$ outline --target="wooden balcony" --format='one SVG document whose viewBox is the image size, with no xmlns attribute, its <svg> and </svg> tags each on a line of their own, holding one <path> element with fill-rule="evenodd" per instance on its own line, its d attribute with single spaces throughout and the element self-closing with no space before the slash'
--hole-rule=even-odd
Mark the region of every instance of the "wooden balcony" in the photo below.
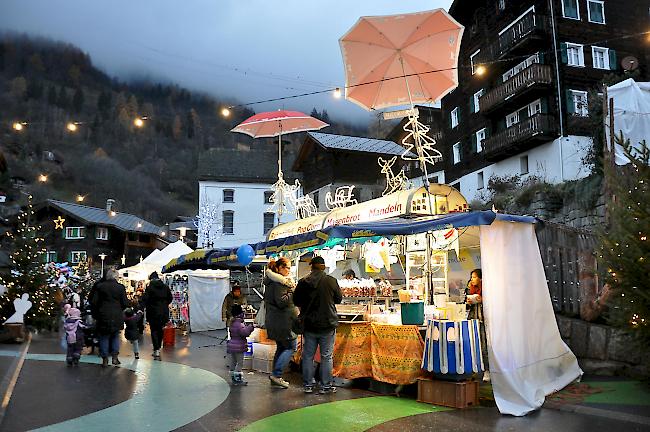
<svg viewBox="0 0 650 432">
<path fill-rule="evenodd" d="M 497 133 L 483 141 L 483 151 L 486 159 L 492 161 L 504 159 L 521 151 L 525 151 L 541 141 L 547 141 L 558 137 L 557 126 L 557 121 L 554 116 L 546 114 L 537 114 L 533 116 Z"/>
<path fill-rule="evenodd" d="M 498 40 L 491 45 L 487 51 L 492 59 L 498 59 L 502 58 L 513 51 L 520 49 L 524 49 L 528 42 L 545 37 L 548 33 L 549 26 L 547 17 L 543 15 L 539 15 L 531 11 L 518 20 L 505 31 L 498 36 Z"/>
<path fill-rule="evenodd" d="M 551 66 L 534 63 L 509 79 L 504 83 L 493 89 L 480 98 L 479 103 L 481 111 L 489 111 L 503 104 L 512 99 L 516 99 L 515 96 L 522 94 L 533 87 L 538 86 L 546 86 L 551 84 L 553 79 L 553 72 Z"/>
</svg>

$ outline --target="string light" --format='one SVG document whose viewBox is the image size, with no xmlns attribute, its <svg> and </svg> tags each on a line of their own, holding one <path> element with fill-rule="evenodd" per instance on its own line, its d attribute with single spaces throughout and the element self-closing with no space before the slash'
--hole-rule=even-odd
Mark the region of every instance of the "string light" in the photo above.
<svg viewBox="0 0 650 432">
<path fill-rule="evenodd" d="M 333 97 L 339 99 L 342 97 L 342 93 L 340 88 L 335 88 L 333 92 Z"/>
</svg>

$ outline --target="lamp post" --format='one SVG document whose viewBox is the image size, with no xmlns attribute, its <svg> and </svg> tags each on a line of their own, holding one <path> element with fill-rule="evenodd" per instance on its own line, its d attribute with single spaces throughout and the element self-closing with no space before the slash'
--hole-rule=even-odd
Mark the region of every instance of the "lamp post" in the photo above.
<svg viewBox="0 0 650 432">
<path fill-rule="evenodd" d="M 104 261 L 107 256 L 107 255 L 103 253 L 98 255 L 100 257 L 101 261 L 101 275 L 102 279 L 104 275 L 103 271 L 104 267 Z"/>
</svg>

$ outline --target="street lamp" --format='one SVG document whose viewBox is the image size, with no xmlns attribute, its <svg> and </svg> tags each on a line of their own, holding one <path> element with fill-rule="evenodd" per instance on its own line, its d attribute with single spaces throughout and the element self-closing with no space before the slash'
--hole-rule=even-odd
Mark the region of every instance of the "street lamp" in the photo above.
<svg viewBox="0 0 650 432">
<path fill-rule="evenodd" d="M 230 113 L 230 109 L 226 107 L 224 107 L 223 109 L 222 107 L 221 113 L 223 117 L 229 117 L 231 112 Z"/>
<path fill-rule="evenodd" d="M 12 127 L 14 130 L 19 132 L 23 130 L 27 123 L 23 122 L 17 122 L 13 123 Z"/>
<path fill-rule="evenodd" d="M 76 201 L 80 203 L 84 201 L 85 200 L 85 196 L 79 194 L 78 196 L 77 194 Z"/>
<path fill-rule="evenodd" d="M 69 132 L 76 132 L 78 129 L 77 123 L 70 122 L 68 123 L 67 123 L 66 127 Z"/>
<path fill-rule="evenodd" d="M 101 260 L 101 276 L 103 279 L 104 273 L 104 261 L 107 256 L 107 255 L 103 253 L 98 255 Z"/>
<path fill-rule="evenodd" d="M 43 183 L 47 182 L 48 178 L 49 177 L 45 174 L 40 174 L 38 178 L 39 181 Z"/>
<path fill-rule="evenodd" d="M 144 120 L 141 118 L 136 118 L 134 121 L 134 125 L 139 128 L 143 127 L 144 123 Z"/>
</svg>

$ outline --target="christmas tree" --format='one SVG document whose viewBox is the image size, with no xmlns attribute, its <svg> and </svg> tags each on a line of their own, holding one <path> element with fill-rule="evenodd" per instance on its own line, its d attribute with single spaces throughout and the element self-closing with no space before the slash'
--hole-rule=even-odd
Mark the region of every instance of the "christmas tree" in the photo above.
<svg viewBox="0 0 650 432">
<path fill-rule="evenodd" d="M 94 281 L 90 273 L 88 264 L 86 260 L 81 260 L 78 264 L 74 269 L 74 274 L 69 280 L 69 286 L 72 290 L 80 295 L 82 302 L 88 299 L 89 293 Z"/>
<path fill-rule="evenodd" d="M 51 327 L 55 320 L 58 310 L 53 291 L 48 284 L 48 274 L 45 270 L 43 256 L 45 252 L 43 238 L 39 236 L 40 227 L 31 224 L 34 213 L 30 194 L 27 208 L 18 216 L 18 226 L 15 232 L 6 234 L 12 239 L 14 249 L 11 254 L 11 274 L 0 277 L 0 281 L 6 288 L 6 294 L 0 298 L 0 318 L 3 322 L 14 313 L 13 301 L 25 293 L 29 294 L 29 299 L 32 303 L 32 307 L 24 317 L 26 325 L 31 325 L 39 329 Z"/>
<path fill-rule="evenodd" d="M 609 303 L 609 318 L 612 323 L 629 331 L 644 346 L 650 346 L 650 285 L 649 281 L 650 269 L 650 207 L 649 193 L 650 189 L 650 149 L 645 142 L 633 147 L 622 135 L 616 138 L 616 143 L 622 146 L 631 164 L 621 167 L 605 166 L 605 173 L 609 188 L 609 195 L 613 197 L 609 207 L 609 224 L 601 234 L 602 248 L 599 256 L 603 269 L 607 271 L 606 280 L 613 290 L 613 295 Z"/>
</svg>

